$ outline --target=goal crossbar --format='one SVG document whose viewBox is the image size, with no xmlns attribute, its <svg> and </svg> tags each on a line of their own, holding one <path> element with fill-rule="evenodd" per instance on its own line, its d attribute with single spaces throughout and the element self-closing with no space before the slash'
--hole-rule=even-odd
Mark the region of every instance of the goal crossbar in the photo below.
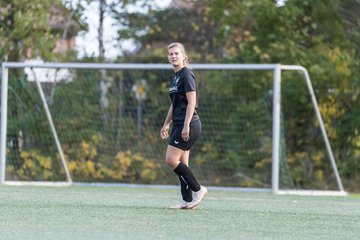
<svg viewBox="0 0 360 240">
<path fill-rule="evenodd" d="M 197 70 L 273 70 L 273 89 L 274 93 L 273 98 L 272 152 L 272 174 L 271 191 L 276 194 L 282 194 L 286 193 L 295 194 L 305 193 L 305 195 L 346 195 L 336 164 L 331 147 L 317 103 L 317 102 L 308 72 L 304 67 L 296 65 L 266 64 L 192 64 L 191 67 Z M 299 71 L 303 73 L 309 91 L 316 115 L 325 144 L 326 148 L 336 180 L 339 191 L 323 191 L 319 190 L 297 191 L 288 191 L 279 189 L 280 141 L 280 124 L 281 102 L 281 71 Z M 167 64 L 115 63 L 32 63 L 10 62 L 2 62 L 1 106 L 0 149 L 0 184 L 8 184 L 13 185 L 15 181 L 5 181 L 5 175 L 6 153 L 6 144 L 8 92 L 8 70 L 16 68 L 42 68 L 65 69 L 102 69 L 125 70 L 137 69 L 150 70 L 163 70 L 172 69 L 171 65 Z M 61 156 L 61 146 L 57 136 L 55 127 L 52 125 L 52 131 Z M 44 107 L 46 114 L 51 116 L 45 101 L 43 101 Z M 61 159 L 66 173 L 68 173 L 67 167 L 64 159 Z M 72 182 L 70 175 L 67 174 L 67 182 L 70 183 Z"/>
</svg>

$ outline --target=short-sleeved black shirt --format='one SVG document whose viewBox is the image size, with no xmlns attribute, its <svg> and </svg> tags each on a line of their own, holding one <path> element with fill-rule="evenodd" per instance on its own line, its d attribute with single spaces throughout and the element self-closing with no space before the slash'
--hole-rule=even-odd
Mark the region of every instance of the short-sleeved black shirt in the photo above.
<svg viewBox="0 0 360 240">
<path fill-rule="evenodd" d="M 173 118 L 172 120 L 174 124 L 183 124 L 184 120 L 185 120 L 186 110 L 188 103 L 186 96 L 186 93 L 192 91 L 196 91 L 195 75 L 189 68 L 184 67 L 175 73 L 171 81 L 169 91 L 169 95 L 171 99 L 173 107 Z M 196 121 L 200 119 L 197 112 L 197 102 L 195 108 L 195 110 L 191 122 Z"/>
</svg>

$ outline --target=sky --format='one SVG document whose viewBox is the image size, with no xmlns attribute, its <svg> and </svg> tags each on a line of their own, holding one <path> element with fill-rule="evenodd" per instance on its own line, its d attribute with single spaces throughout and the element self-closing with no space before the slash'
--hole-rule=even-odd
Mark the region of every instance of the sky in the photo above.
<svg viewBox="0 0 360 240">
<path fill-rule="evenodd" d="M 88 7 L 85 11 L 84 16 L 89 26 L 89 32 L 80 32 L 76 38 L 76 48 L 78 52 L 78 57 L 81 58 L 85 56 L 98 56 L 99 54 L 98 48 L 97 31 L 99 22 L 99 18 L 98 9 L 99 4 L 97 1 L 93 1 Z M 105 57 L 109 59 L 114 59 L 120 54 L 120 50 L 114 46 L 116 42 L 113 40 L 116 36 L 116 32 L 118 28 L 113 24 L 115 23 L 109 16 L 105 16 L 104 23 L 104 37 Z M 158 7 L 163 8 L 167 7 L 172 0 L 153 0 Z M 122 45 L 124 49 L 130 50 L 135 48 L 135 45 L 130 41 L 123 41 Z M 136 11 L 136 8 L 133 9 Z"/>
</svg>

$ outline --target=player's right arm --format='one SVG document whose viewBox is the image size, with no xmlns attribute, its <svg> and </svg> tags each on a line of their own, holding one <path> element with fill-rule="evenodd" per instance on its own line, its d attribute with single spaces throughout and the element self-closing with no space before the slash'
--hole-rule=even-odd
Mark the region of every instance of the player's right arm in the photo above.
<svg viewBox="0 0 360 240">
<path fill-rule="evenodd" d="M 173 108 L 172 104 L 171 104 L 168 111 L 167 115 L 162 128 L 160 131 L 160 137 L 163 139 L 167 139 L 169 135 L 169 131 L 170 125 L 172 121 L 173 115 L 172 117 Z"/>
</svg>

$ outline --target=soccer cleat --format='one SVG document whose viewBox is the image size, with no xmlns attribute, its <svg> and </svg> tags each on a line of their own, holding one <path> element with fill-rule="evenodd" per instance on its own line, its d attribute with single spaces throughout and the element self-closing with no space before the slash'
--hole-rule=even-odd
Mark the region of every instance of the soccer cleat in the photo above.
<svg viewBox="0 0 360 240">
<path fill-rule="evenodd" d="M 188 205 L 192 202 L 187 202 L 183 200 L 181 201 L 175 205 L 169 207 L 172 209 L 188 209 Z"/>
<path fill-rule="evenodd" d="M 193 209 L 202 201 L 203 197 L 205 197 L 208 193 L 207 189 L 205 187 L 201 186 L 200 190 L 196 192 L 194 192 L 193 197 L 193 198 L 192 202 L 189 203 L 186 208 L 189 209 Z"/>
</svg>

